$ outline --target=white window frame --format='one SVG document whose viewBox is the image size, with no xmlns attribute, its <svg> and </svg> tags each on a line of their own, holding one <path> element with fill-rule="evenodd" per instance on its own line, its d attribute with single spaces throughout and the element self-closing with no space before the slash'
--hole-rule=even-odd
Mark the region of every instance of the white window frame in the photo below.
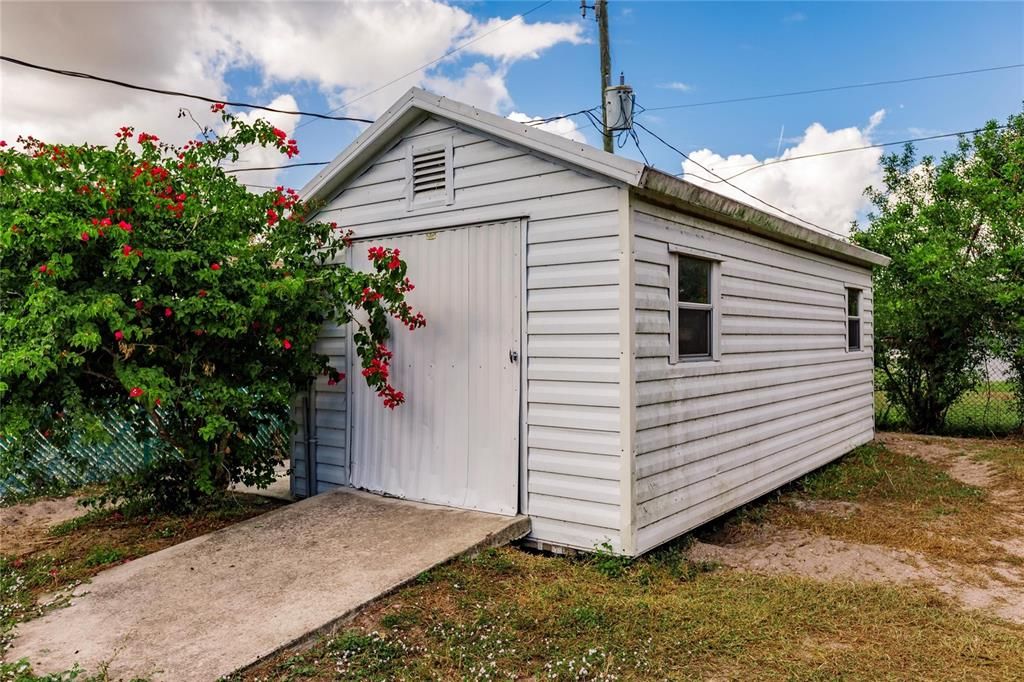
<svg viewBox="0 0 1024 682">
<path fill-rule="evenodd" d="M 864 352 L 864 331 L 863 308 L 863 298 L 864 290 L 859 287 L 851 285 L 845 285 L 844 292 L 844 317 L 845 323 L 846 351 L 850 353 Z M 857 347 L 851 346 L 850 330 L 850 320 L 857 320 L 858 324 L 858 332 Z M 850 301 L 851 292 L 855 292 L 857 297 L 857 315 L 852 317 L 849 313 Z"/>
<path fill-rule="evenodd" d="M 454 203 L 453 138 L 448 138 L 444 142 L 427 145 L 408 145 L 405 162 L 406 172 L 406 210 L 410 211 L 423 208 L 450 205 Z M 444 150 L 445 166 L 445 188 L 444 193 L 430 199 L 417 199 L 413 190 L 413 157 L 418 154 L 434 152 Z"/>
<path fill-rule="evenodd" d="M 670 255 L 669 264 L 670 300 L 669 316 L 670 330 L 670 347 L 669 364 L 719 362 L 721 355 L 721 307 L 720 282 L 721 260 L 713 255 L 669 244 L 668 250 Z M 710 353 L 706 355 L 693 356 L 679 355 L 678 321 L 680 308 L 711 310 Z M 680 257 L 705 261 L 710 263 L 709 284 L 709 304 L 679 302 L 678 265 Z"/>
</svg>

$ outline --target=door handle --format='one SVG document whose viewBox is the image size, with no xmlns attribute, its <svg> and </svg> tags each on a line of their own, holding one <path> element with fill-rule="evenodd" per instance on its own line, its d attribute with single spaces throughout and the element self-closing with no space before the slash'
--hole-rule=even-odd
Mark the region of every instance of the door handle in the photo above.
<svg viewBox="0 0 1024 682">
<path fill-rule="evenodd" d="M 509 359 L 511 363 L 517 363 L 519 358 L 519 352 L 513 349 L 509 351 Z"/>
</svg>

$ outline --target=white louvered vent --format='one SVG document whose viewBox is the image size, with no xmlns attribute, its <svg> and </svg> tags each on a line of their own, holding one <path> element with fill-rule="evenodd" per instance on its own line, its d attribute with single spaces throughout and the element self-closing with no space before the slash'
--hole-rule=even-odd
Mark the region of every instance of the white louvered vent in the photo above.
<svg viewBox="0 0 1024 682">
<path fill-rule="evenodd" d="M 432 151 L 413 154 L 412 172 L 413 192 L 416 195 L 437 190 L 444 190 L 446 186 L 446 169 L 447 161 L 445 148 Z"/>
<path fill-rule="evenodd" d="M 453 203 L 453 172 L 451 166 L 452 148 L 449 143 L 436 146 L 410 149 L 408 170 L 409 174 L 408 187 L 409 208 Z"/>
</svg>

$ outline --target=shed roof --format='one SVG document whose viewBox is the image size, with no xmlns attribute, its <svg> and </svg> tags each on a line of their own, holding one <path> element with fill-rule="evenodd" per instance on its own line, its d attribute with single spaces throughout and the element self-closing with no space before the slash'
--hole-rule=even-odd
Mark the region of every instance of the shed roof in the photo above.
<svg viewBox="0 0 1024 682">
<path fill-rule="evenodd" d="M 866 266 L 883 266 L 889 264 L 889 258 L 717 193 L 640 163 L 549 132 L 532 125 L 522 123 L 416 88 L 411 88 L 303 188 L 302 195 L 306 201 L 326 198 L 388 148 L 402 131 L 426 115 L 433 115 L 529 150 L 634 189 L 637 196 L 678 210 L 848 262 Z"/>
</svg>

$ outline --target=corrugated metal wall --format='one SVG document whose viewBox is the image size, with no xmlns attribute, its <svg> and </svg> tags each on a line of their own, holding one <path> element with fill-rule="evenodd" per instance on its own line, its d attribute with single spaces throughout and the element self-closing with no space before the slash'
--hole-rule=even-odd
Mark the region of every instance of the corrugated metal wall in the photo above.
<svg viewBox="0 0 1024 682">
<path fill-rule="evenodd" d="M 635 201 L 637 406 L 635 509 L 639 552 L 645 551 L 769 491 L 841 455 L 873 437 L 871 271 L 693 218 L 684 217 Z M 703 253 L 721 260 L 721 361 L 669 364 L 670 244 Z M 845 286 L 863 288 L 864 350 L 847 352 Z"/>
<path fill-rule="evenodd" d="M 383 409 L 380 398 L 362 381 L 352 381 L 352 485 L 413 500 L 512 515 L 518 512 L 520 384 L 520 221 L 512 222 L 446 230 L 357 243 L 350 252 L 355 268 L 368 268 L 366 250 L 370 244 L 399 249 L 415 278 L 416 289 L 407 296 L 411 306 L 425 315 L 428 325 L 411 333 L 393 324 L 391 382 L 408 396 L 405 404 L 394 410 Z"/>
<path fill-rule="evenodd" d="M 526 254 L 527 409 L 526 420 L 527 471 L 525 510 L 531 515 L 534 539 L 587 549 L 604 542 L 620 547 L 620 494 L 621 446 L 617 400 L 620 364 L 620 339 L 618 325 L 619 209 L 624 189 L 444 122 L 432 117 L 417 125 L 326 205 L 321 216 L 355 230 L 358 239 L 523 217 L 527 219 Z M 454 203 L 407 211 L 405 158 L 408 146 L 453 143 Z"/>
</svg>

